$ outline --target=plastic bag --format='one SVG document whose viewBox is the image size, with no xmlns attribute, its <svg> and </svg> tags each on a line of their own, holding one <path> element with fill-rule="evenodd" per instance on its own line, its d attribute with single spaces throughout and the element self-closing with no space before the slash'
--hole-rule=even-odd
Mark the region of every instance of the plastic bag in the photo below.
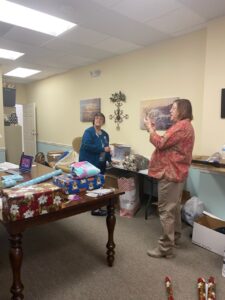
<svg viewBox="0 0 225 300">
<path fill-rule="evenodd" d="M 204 208 L 204 204 L 198 197 L 194 196 L 193 196 L 186 202 L 182 208 L 181 215 L 183 220 L 189 224 L 189 225 L 193 226 L 193 224 L 195 220 L 196 219 L 203 214 Z"/>
<path fill-rule="evenodd" d="M 118 179 L 118 186 L 120 191 L 125 192 L 123 195 L 120 195 L 120 216 L 133 217 L 140 206 L 139 194 L 138 183 L 137 185 L 137 180 L 135 177 L 131 177 L 127 178 L 123 177 Z"/>
<path fill-rule="evenodd" d="M 62 158 L 58 161 L 56 162 L 55 167 L 57 169 L 63 169 L 61 170 L 67 173 L 70 173 L 70 165 L 75 162 L 78 162 L 79 160 L 79 158 L 77 152 L 73 151 L 70 151 L 66 156 Z"/>
</svg>

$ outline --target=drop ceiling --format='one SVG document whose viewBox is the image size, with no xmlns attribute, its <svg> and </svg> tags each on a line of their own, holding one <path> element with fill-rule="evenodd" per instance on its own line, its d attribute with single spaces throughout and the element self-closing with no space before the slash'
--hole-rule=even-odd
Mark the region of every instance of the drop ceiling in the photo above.
<svg viewBox="0 0 225 300">
<path fill-rule="evenodd" d="M 225 0 L 37 0 L 14 0 L 13 2 L 59 17 L 77 24 L 73 29 L 56 37 L 0 22 L 0 48 L 26 53 L 25 55 L 14 61 L 4 59 L 0 59 L 0 66 L 4 74 L 5 73 L 17 67 L 31 68 L 41 70 L 42 72 L 27 78 L 22 79 L 9 77 L 8 81 L 15 83 L 27 83 L 45 78 L 68 71 L 68 70 L 92 64 L 108 58 L 120 55 L 146 47 L 164 40 L 169 39 L 206 27 L 206 24 L 211 20 L 225 15 Z"/>
</svg>

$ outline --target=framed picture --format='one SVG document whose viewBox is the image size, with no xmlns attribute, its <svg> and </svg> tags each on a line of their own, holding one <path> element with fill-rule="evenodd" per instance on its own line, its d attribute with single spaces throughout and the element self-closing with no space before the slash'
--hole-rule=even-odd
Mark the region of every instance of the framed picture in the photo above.
<svg viewBox="0 0 225 300">
<path fill-rule="evenodd" d="M 179 98 L 177 97 L 172 97 L 170 98 L 165 98 L 142 101 L 141 100 L 140 107 L 140 128 L 144 130 L 146 130 L 145 126 L 144 125 L 144 119 L 147 118 L 151 119 L 154 122 L 156 126 L 156 130 L 167 130 L 171 125 L 172 124 L 170 118 L 170 110 L 172 106 L 173 101 Z"/>
<path fill-rule="evenodd" d="M 93 119 L 94 114 L 101 111 L 101 107 L 100 102 L 101 104 L 101 99 L 99 98 L 95 98 L 91 99 L 85 100 L 80 100 L 80 121 L 83 122 L 91 122 Z"/>
</svg>

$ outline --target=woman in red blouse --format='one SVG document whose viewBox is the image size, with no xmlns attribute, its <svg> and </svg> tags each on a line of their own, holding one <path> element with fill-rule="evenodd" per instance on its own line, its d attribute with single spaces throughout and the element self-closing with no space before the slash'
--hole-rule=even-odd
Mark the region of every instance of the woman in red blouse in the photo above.
<svg viewBox="0 0 225 300">
<path fill-rule="evenodd" d="M 192 158 L 192 153 L 194 142 L 194 130 L 191 123 L 192 119 L 193 119 L 191 102 L 186 99 L 179 99 L 174 101 L 170 113 L 170 117 L 173 124 L 165 133 L 162 137 L 156 133 L 155 124 L 149 119 L 145 119 L 144 123 L 150 134 L 149 141 L 156 147 L 152 155 L 149 166 L 149 176 L 158 179 L 158 210 L 163 232 L 162 236 L 158 239 L 158 245 L 155 249 L 146 251 L 149 256 L 158 258 L 163 257 L 173 257 L 173 248 L 178 242 L 181 236 L 181 226 L 180 203 L 182 193 L 185 181 L 188 175 L 188 170 L 190 166 Z"/>
</svg>

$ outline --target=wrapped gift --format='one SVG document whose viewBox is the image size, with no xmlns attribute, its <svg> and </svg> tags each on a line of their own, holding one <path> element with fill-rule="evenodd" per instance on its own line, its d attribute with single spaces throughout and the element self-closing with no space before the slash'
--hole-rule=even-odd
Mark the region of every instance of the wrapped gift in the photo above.
<svg viewBox="0 0 225 300">
<path fill-rule="evenodd" d="M 75 178 L 72 174 L 61 174 L 63 175 L 53 177 L 53 183 L 59 187 L 63 189 L 66 194 L 77 194 L 83 191 L 96 189 L 102 187 L 104 183 L 105 182 L 104 177 L 101 173 L 95 176 L 87 178 L 79 179 Z"/>
<path fill-rule="evenodd" d="M 62 202 L 67 200 L 64 194 L 60 188 L 51 183 L 42 183 L 29 186 L 2 190 L 3 204 L 3 217 L 11 221 L 14 221 L 22 219 L 30 218 L 35 216 L 45 214 L 49 212 L 54 211 L 61 209 Z"/>
<path fill-rule="evenodd" d="M 71 164 L 70 168 L 73 175 L 74 176 L 78 179 L 81 179 L 95 176 L 99 174 L 100 173 L 100 169 L 97 168 L 93 165 L 87 161 L 82 161 L 80 162 L 76 162 Z"/>
</svg>

